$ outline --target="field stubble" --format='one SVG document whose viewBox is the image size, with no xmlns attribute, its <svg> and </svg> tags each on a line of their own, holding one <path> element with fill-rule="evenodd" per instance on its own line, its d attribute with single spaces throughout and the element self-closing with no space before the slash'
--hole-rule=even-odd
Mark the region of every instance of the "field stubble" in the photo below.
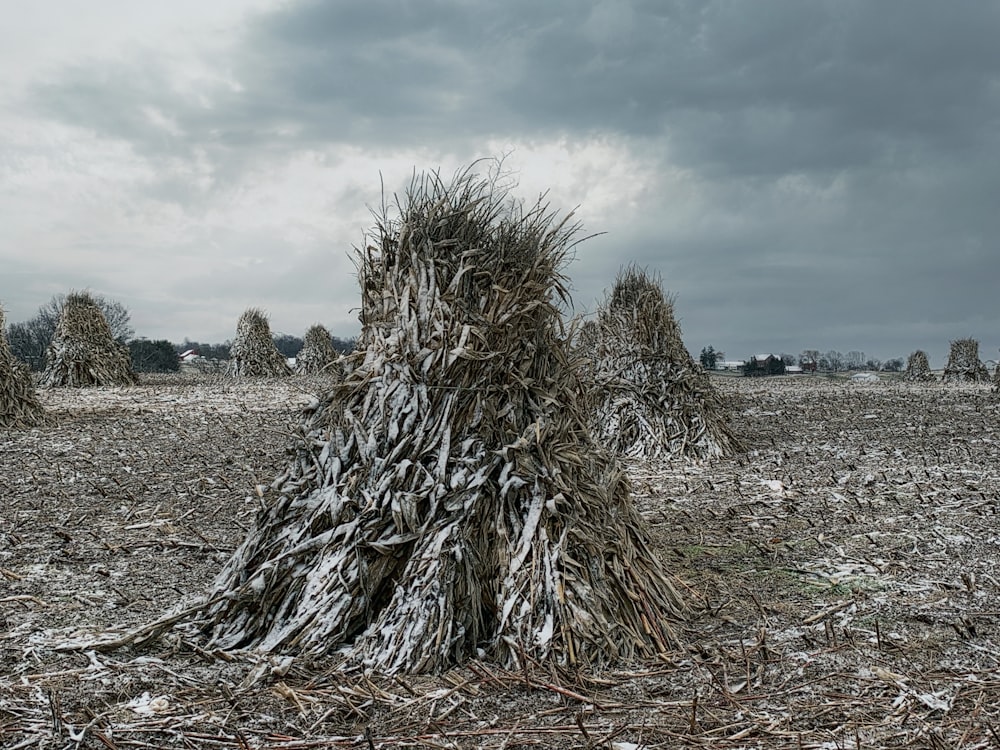
<svg viewBox="0 0 1000 750">
<path fill-rule="evenodd" d="M 251 524 L 272 477 L 281 470 L 297 413 L 321 381 L 296 378 L 253 382 L 214 380 L 145 381 L 137 387 L 40 392 L 51 423 L 29 431 L 3 433 L 0 449 L 0 746 L 49 748 L 588 747 L 986 748 L 1000 746 L 1000 573 L 1000 403 L 985 385 L 854 384 L 816 379 L 724 380 L 718 384 L 731 408 L 732 428 L 751 450 L 735 459 L 633 465 L 634 498 L 651 526 L 657 552 L 686 589 L 700 615 L 684 626 L 686 649 L 599 674 L 557 673 L 537 667 L 514 673 L 477 661 L 443 675 L 398 678 L 337 672 L 334 664 L 309 664 L 248 654 L 209 654 L 177 632 L 129 649 L 63 648 L 138 628 L 205 588 Z"/>
</svg>

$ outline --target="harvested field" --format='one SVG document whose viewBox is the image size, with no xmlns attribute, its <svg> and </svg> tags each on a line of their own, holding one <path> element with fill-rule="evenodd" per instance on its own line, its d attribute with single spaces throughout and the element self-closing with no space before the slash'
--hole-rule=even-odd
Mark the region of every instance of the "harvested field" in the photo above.
<svg viewBox="0 0 1000 750">
<path fill-rule="evenodd" d="M 176 633 L 131 649 L 98 650 L 81 645 L 147 624 L 190 594 L 202 593 L 247 530 L 274 474 L 285 467 L 288 436 L 321 380 L 305 379 L 149 381 L 133 387 L 43 390 L 38 394 L 51 422 L 33 430 L 0 432 L 0 746 L 7 748 L 403 748 L 407 747 L 770 748 L 983 748 L 1000 746 L 1000 519 L 1000 402 L 987 384 L 851 383 L 820 378 L 714 380 L 731 408 L 733 433 L 750 448 L 747 454 L 700 463 L 662 462 L 632 466 L 635 495 L 665 566 L 682 581 L 701 614 L 686 627 L 686 649 L 600 674 L 561 674 L 535 669 L 514 673 L 477 661 L 438 677 L 392 678 L 335 672 L 336 664 L 267 659 L 251 654 L 208 654 Z"/>
</svg>

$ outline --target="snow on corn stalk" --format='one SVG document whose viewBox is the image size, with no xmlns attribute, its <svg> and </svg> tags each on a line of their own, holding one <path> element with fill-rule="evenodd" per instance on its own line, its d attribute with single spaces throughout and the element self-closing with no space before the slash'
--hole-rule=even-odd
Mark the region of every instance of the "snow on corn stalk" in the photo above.
<svg viewBox="0 0 1000 750">
<path fill-rule="evenodd" d="M 120 386 L 138 384 L 138 377 L 132 368 L 130 352 L 127 346 L 115 340 L 111 329 L 98 303 L 86 292 L 71 292 L 66 296 L 53 337 L 46 352 L 47 366 L 41 377 L 42 385 L 54 387 Z"/>
<path fill-rule="evenodd" d="M 591 424 L 602 443 L 618 453 L 634 458 L 680 456 L 698 459 L 731 455 L 742 448 L 724 420 L 723 401 L 702 368 L 695 363 L 683 343 L 680 328 L 674 316 L 672 302 L 664 295 L 660 281 L 633 267 L 621 269 L 613 287 L 598 310 L 596 318 L 581 328 L 580 348 L 587 356 L 586 374 L 591 388 Z"/>
<path fill-rule="evenodd" d="M 0 428 L 16 428 L 20 429 L 34 426 L 42 422 L 45 416 L 43 408 L 38 401 L 31 375 L 27 366 L 17 360 L 11 350 L 4 334 L 5 327 L 3 311 L 0 307 Z"/>
<path fill-rule="evenodd" d="M 568 300 L 562 268 L 580 227 L 556 216 L 541 202 L 529 208 L 510 199 L 494 178 L 479 177 L 470 168 L 446 185 L 436 173 L 416 177 L 392 216 L 384 208 L 359 259 L 362 335 L 347 377 L 306 410 L 294 459 L 274 484 L 278 499 L 261 511 L 254 528 L 219 575 L 194 623 L 217 649 L 257 648 L 270 652 L 319 656 L 342 653 L 349 664 L 391 672 L 437 672 L 478 654 L 512 666 L 531 660 L 569 665 L 593 665 L 658 654 L 676 644 L 671 624 L 684 616 L 685 604 L 649 548 L 645 527 L 632 504 L 629 485 L 616 459 L 591 436 L 576 356 L 569 344 L 558 308 Z"/>
<path fill-rule="evenodd" d="M 309 375 L 322 373 L 335 374 L 338 367 L 339 354 L 333 345 L 330 333 L 323 325 L 315 324 L 306 331 L 303 342 L 303 346 L 296 360 L 296 373 Z"/>
<path fill-rule="evenodd" d="M 933 380 L 934 376 L 930 368 L 927 354 L 922 350 L 916 350 L 909 355 L 905 372 L 903 377 L 907 380 L 917 382 L 924 382 Z"/>
<path fill-rule="evenodd" d="M 958 339 L 951 342 L 949 357 L 943 375 L 943 381 L 948 382 L 988 382 L 990 377 L 987 369 L 980 359 L 979 354 L 979 342 L 974 338 Z"/>
<path fill-rule="evenodd" d="M 230 348 L 230 359 L 226 374 L 231 377 L 281 377 L 290 375 L 292 371 L 285 358 L 277 349 L 272 338 L 268 321 L 264 312 L 256 308 L 248 308 L 241 316 L 238 322 L 236 336 Z"/>
</svg>

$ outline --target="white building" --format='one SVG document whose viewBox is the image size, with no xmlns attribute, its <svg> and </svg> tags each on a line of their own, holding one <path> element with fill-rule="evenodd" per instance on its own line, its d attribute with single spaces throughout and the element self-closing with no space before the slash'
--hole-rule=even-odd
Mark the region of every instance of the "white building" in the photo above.
<svg viewBox="0 0 1000 750">
<path fill-rule="evenodd" d="M 745 365 L 745 361 L 741 360 L 726 360 L 724 361 L 717 361 L 716 366 L 716 370 L 727 371 L 740 371 Z"/>
</svg>

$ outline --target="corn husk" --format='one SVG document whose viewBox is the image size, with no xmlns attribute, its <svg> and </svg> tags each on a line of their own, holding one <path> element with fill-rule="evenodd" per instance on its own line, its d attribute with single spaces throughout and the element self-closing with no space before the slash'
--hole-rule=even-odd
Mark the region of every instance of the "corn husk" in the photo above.
<svg viewBox="0 0 1000 750">
<path fill-rule="evenodd" d="M 345 379 L 306 410 L 293 460 L 273 485 L 278 494 L 218 577 L 194 623 L 214 648 L 244 648 L 317 657 L 341 654 L 347 664 L 393 672 L 437 672 L 478 654 L 512 667 L 532 661 L 567 665 L 593 665 L 660 654 L 677 643 L 671 623 L 685 616 L 685 604 L 651 549 L 622 467 L 592 436 L 576 357 L 558 311 L 568 299 L 561 269 L 579 227 L 555 216 L 541 203 L 527 209 L 469 170 L 446 186 L 435 173 L 416 178 L 393 219 L 384 211 L 358 259 L 363 331 Z"/>
<path fill-rule="evenodd" d="M 52 339 L 47 350 L 47 366 L 41 377 L 41 384 L 50 387 L 124 386 L 138 384 L 138 377 L 132 368 L 131 357 L 128 347 L 116 341 L 100 307 L 88 292 L 72 292 L 67 295 Z"/>
</svg>

